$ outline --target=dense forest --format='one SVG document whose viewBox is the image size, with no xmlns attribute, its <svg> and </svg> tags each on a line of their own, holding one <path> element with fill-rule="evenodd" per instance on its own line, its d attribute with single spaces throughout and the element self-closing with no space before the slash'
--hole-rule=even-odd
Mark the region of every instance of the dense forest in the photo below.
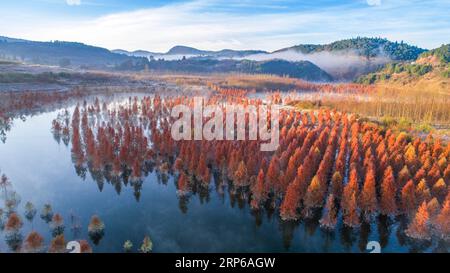
<svg viewBox="0 0 450 273">
<path fill-rule="evenodd" d="M 449 64 L 450 60 L 450 44 L 447 44 L 435 49 L 420 54 L 417 59 L 414 59 L 414 62 L 396 62 L 387 64 L 376 72 L 361 76 L 356 81 L 357 83 L 370 84 L 376 83 L 376 82 L 388 80 L 394 76 L 402 73 L 408 77 L 419 78 L 436 69 L 438 77 L 450 78 L 450 68 Z"/>
<path fill-rule="evenodd" d="M 378 38 L 356 37 L 358 38 L 347 39 L 338 41 L 328 44 L 323 45 L 307 44 L 299 45 L 277 51 L 294 50 L 308 54 L 325 51 L 335 52 L 340 51 L 354 51 L 367 58 L 379 56 L 386 56 L 394 60 L 414 60 L 422 53 L 427 50 L 415 46 L 409 45 L 403 42 L 392 42 L 386 39 Z"/>
<path fill-rule="evenodd" d="M 450 63 L 450 44 L 445 44 L 438 48 L 425 52 L 420 55 L 420 58 L 426 58 L 431 56 L 435 56 L 442 64 L 446 64 Z"/>
</svg>

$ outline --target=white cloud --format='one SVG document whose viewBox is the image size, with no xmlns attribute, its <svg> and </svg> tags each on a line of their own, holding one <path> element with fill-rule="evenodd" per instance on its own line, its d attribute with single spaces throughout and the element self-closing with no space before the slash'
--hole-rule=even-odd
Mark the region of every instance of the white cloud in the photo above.
<svg viewBox="0 0 450 273">
<path fill-rule="evenodd" d="M 220 12 L 212 12 L 208 10 L 206 1 L 194 1 L 185 3 L 168 5 L 156 8 L 145 9 L 129 12 L 116 13 L 104 16 L 91 20 L 56 23 L 42 31 L 38 34 L 34 31 L 26 33 L 25 37 L 41 40 L 60 40 L 77 41 L 112 48 L 137 49 L 145 49 L 153 51 L 165 51 L 177 44 L 187 45 L 205 49 L 240 48 L 260 48 L 274 50 L 284 46 L 290 46 L 292 37 L 283 35 L 287 34 L 286 31 L 292 31 L 296 28 L 296 24 L 306 25 L 310 22 L 318 22 L 322 19 L 314 15 L 291 13 L 281 15 L 277 14 L 257 14 L 251 15 Z"/>
<path fill-rule="evenodd" d="M 66 3 L 71 6 L 76 6 L 81 5 L 81 0 L 66 0 Z"/>
<path fill-rule="evenodd" d="M 434 1 L 430 5 L 428 1 L 418 2 L 412 6 L 408 0 L 384 1 L 381 7 L 376 9 L 368 6 L 362 8 L 358 5 L 338 6 L 324 9 L 279 11 L 269 10 L 263 13 L 243 13 L 211 7 L 213 1 L 197 0 L 187 2 L 112 14 L 89 19 L 85 17 L 62 17 L 45 19 L 22 14 L 13 14 L 0 10 L 0 35 L 43 41 L 54 40 L 76 41 L 112 49 L 119 48 L 129 50 L 140 49 L 159 52 L 164 52 L 175 45 L 186 45 L 203 49 L 216 50 L 225 48 L 238 49 L 261 49 L 270 51 L 302 43 L 326 43 L 341 39 L 359 36 L 380 37 L 416 44 L 423 47 L 432 48 L 450 42 L 445 38 L 450 36 L 450 22 L 445 11 L 445 2 Z M 409 12 L 397 12 L 406 8 Z M 437 20 L 430 21 L 430 17 Z"/>
<path fill-rule="evenodd" d="M 367 4 L 370 6 L 380 6 L 381 4 L 381 0 L 367 0 Z"/>
</svg>

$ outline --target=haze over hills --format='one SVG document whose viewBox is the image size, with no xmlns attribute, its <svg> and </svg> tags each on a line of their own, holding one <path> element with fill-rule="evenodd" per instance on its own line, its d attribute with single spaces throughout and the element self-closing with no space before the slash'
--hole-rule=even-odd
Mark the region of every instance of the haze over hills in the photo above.
<svg viewBox="0 0 450 273">
<path fill-rule="evenodd" d="M 428 51 L 402 42 L 392 42 L 386 39 L 376 38 L 357 38 L 338 41 L 326 45 L 308 44 L 302 44 L 270 52 L 259 50 L 235 50 L 227 49 L 216 51 L 203 50 L 180 45 L 173 47 L 165 53 L 161 53 L 139 50 L 131 52 L 124 50 L 110 50 L 80 43 L 55 41 L 51 42 L 37 42 L 0 36 L 0 59 L 15 60 L 31 63 L 72 67 L 129 70 L 174 71 L 192 73 L 209 73 L 234 72 L 257 73 L 270 73 L 278 75 L 285 75 L 315 81 L 352 81 L 361 76 L 376 71 L 390 63 L 416 60 L 419 55 Z"/>
<path fill-rule="evenodd" d="M 188 58 L 196 57 L 213 58 L 221 59 L 222 58 L 240 58 L 251 55 L 258 54 L 267 54 L 268 52 L 260 50 L 237 50 L 225 49 L 218 51 L 214 51 L 202 50 L 187 46 L 177 45 L 168 50 L 166 53 L 161 53 L 151 52 L 143 50 L 139 50 L 131 52 L 124 50 L 119 49 L 111 51 L 115 53 L 124 54 L 130 56 L 144 56 L 149 58 L 153 58 L 157 59 L 162 58 L 166 60 L 173 60 L 182 59 L 183 57 Z"/>
<path fill-rule="evenodd" d="M 260 54 L 248 57 L 254 60 L 264 60 L 272 58 L 278 58 L 292 61 L 303 60 L 307 60 L 312 62 L 324 70 L 338 80 L 352 80 L 359 76 L 376 70 L 385 64 L 393 61 L 402 60 L 415 60 L 420 54 L 427 50 L 401 42 L 392 42 L 386 39 L 378 38 L 357 37 L 357 38 L 341 40 L 328 44 L 321 45 L 315 44 L 303 44 L 278 50 L 268 54 Z"/>
<path fill-rule="evenodd" d="M 151 56 L 157 55 L 161 53 L 159 53 L 151 52 L 143 50 L 129 51 L 124 50 L 120 49 L 115 49 L 117 50 L 111 50 L 112 53 L 122 54 L 130 56 L 143 57 L 149 58 Z"/>
<path fill-rule="evenodd" d="M 176 46 L 165 53 L 150 53 L 146 56 L 156 58 L 162 58 L 166 60 L 178 60 L 184 58 L 210 58 L 221 59 L 225 58 L 238 59 L 246 59 L 256 61 L 265 61 L 279 59 L 293 62 L 300 61 L 309 61 L 320 67 L 337 80 L 352 80 L 363 74 L 375 71 L 387 63 L 394 61 L 414 60 L 422 53 L 427 50 L 401 42 L 392 42 L 386 39 L 376 38 L 357 37 L 353 39 L 346 39 L 323 45 L 315 44 L 302 44 L 270 52 L 255 50 L 246 50 L 242 51 L 236 50 L 207 51 L 185 46 Z M 121 50 L 113 51 L 131 56 L 144 56 L 135 52 L 128 52 Z"/>
<path fill-rule="evenodd" d="M 232 59 L 242 56 L 260 53 L 265 51 L 236 51 L 232 50 L 210 51 L 203 51 L 188 47 L 178 46 L 171 49 L 166 55 L 184 55 L 191 52 L 192 58 L 183 58 L 174 60 L 158 59 L 146 57 L 152 52 L 142 51 L 136 51 L 131 54 L 115 53 L 103 48 L 91 46 L 80 43 L 55 41 L 51 42 L 38 42 L 0 37 L 0 59 L 17 61 L 35 64 L 54 65 L 64 67 L 106 69 L 133 71 L 145 70 L 167 72 L 206 73 L 223 73 L 230 72 L 253 73 L 260 73 L 280 75 L 286 75 L 307 80 L 324 82 L 334 80 L 331 76 L 312 63 L 307 61 L 293 62 L 278 60 L 257 61 Z"/>
</svg>

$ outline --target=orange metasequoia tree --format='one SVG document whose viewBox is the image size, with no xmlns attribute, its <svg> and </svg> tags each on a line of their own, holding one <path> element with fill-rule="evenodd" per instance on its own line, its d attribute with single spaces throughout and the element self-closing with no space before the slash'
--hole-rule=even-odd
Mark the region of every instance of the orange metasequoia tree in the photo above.
<svg viewBox="0 0 450 273">
<path fill-rule="evenodd" d="M 414 171 L 417 170 L 418 161 L 415 148 L 413 145 L 409 145 L 405 153 L 405 161 L 408 168 Z"/>
<path fill-rule="evenodd" d="M 417 204 L 415 193 L 415 188 L 413 180 L 409 180 L 402 189 L 401 194 L 401 206 L 402 212 L 408 215 L 410 215 L 414 213 L 416 208 L 416 202 Z"/>
<path fill-rule="evenodd" d="M 397 182 L 397 186 L 398 188 L 402 188 L 411 178 L 411 175 L 407 166 L 405 164 L 398 174 Z"/>
<path fill-rule="evenodd" d="M 41 252 L 43 247 L 43 242 L 44 240 L 42 236 L 38 233 L 34 231 L 33 231 L 26 237 L 24 247 L 24 251 L 32 253 L 37 252 Z"/>
<path fill-rule="evenodd" d="M 324 196 L 326 189 L 323 188 L 323 184 L 320 181 L 317 175 L 315 175 L 311 181 L 311 182 L 307 190 L 304 201 L 305 209 L 309 210 L 310 209 L 318 207 L 321 207 L 323 202 Z"/>
<path fill-rule="evenodd" d="M 335 199 L 333 194 L 330 194 L 327 199 L 327 201 L 325 207 L 324 213 L 320 221 L 321 226 L 327 229 L 331 230 L 335 228 L 337 221 L 337 210 L 335 204 Z"/>
<path fill-rule="evenodd" d="M 396 199 L 395 201 L 396 196 L 396 192 L 395 183 L 392 167 L 388 166 L 384 173 L 384 175 L 381 187 L 381 195 L 380 210 L 382 214 L 387 215 L 393 215 L 397 212 Z"/>
<path fill-rule="evenodd" d="M 80 253 L 92 253 L 92 249 L 88 242 L 85 240 L 81 240 L 79 241 L 80 245 Z"/>
<path fill-rule="evenodd" d="M 427 204 L 427 209 L 430 217 L 430 221 L 433 221 L 439 212 L 440 210 L 440 205 L 436 197 L 432 199 Z"/>
<path fill-rule="evenodd" d="M 409 237 L 417 239 L 422 239 L 427 240 L 431 238 L 430 234 L 429 223 L 429 214 L 427 208 L 427 203 L 424 201 L 420 207 L 419 207 L 415 216 L 413 220 L 408 226 L 406 233 Z"/>
<path fill-rule="evenodd" d="M 266 180 L 269 186 L 272 188 L 276 185 L 280 177 L 279 176 L 280 172 L 278 156 L 274 155 L 271 160 L 269 166 L 266 176 Z"/>
<path fill-rule="evenodd" d="M 350 227 L 357 227 L 360 225 L 358 208 L 357 205 L 356 196 L 356 192 L 353 192 L 350 198 L 350 200 L 348 200 L 348 206 L 347 211 L 344 215 L 344 219 L 343 220 L 344 224 Z"/>
<path fill-rule="evenodd" d="M 450 164 L 445 168 L 444 173 L 444 178 L 446 181 L 450 181 Z"/>
<path fill-rule="evenodd" d="M 443 201 L 445 198 L 447 194 L 447 186 L 443 178 L 441 178 L 433 185 L 432 189 L 432 193 L 434 197 L 438 198 L 438 200 Z"/>
<path fill-rule="evenodd" d="M 416 194 L 417 201 L 420 205 L 423 202 L 429 202 L 431 199 L 431 194 L 428 186 L 425 179 L 421 179 L 419 183 L 417 184 L 415 192 Z"/>
<path fill-rule="evenodd" d="M 366 175 L 362 191 L 361 191 L 359 199 L 360 207 L 366 218 L 366 219 L 370 219 L 372 215 L 376 213 L 377 209 L 376 186 L 375 176 L 375 172 L 373 168 L 369 168 L 366 174 Z"/>
<path fill-rule="evenodd" d="M 348 213 L 350 210 L 350 201 L 353 195 L 354 194 L 358 194 L 358 173 L 355 167 L 350 170 L 350 176 L 349 181 L 345 186 L 343 192 L 341 203 L 342 210 L 344 215 Z"/>
<path fill-rule="evenodd" d="M 297 209 L 300 204 L 301 198 L 301 184 L 303 183 L 302 176 L 297 175 L 296 179 L 291 183 L 289 185 L 287 189 L 282 203 L 280 207 L 280 215 L 283 220 L 292 220 L 297 219 L 298 216 Z M 302 174 L 302 165 L 299 169 L 298 174 Z"/>
<path fill-rule="evenodd" d="M 178 192 L 177 190 L 178 195 L 182 196 L 188 194 L 189 192 L 188 184 L 188 180 L 186 175 L 184 171 L 183 170 L 180 174 L 178 181 Z"/>
<path fill-rule="evenodd" d="M 241 160 L 234 174 L 235 184 L 238 188 L 239 187 L 247 186 L 249 181 L 247 168 L 245 163 Z"/>
<path fill-rule="evenodd" d="M 331 183 L 331 192 L 334 194 L 335 198 L 340 199 L 342 192 L 342 180 L 343 180 L 342 176 L 340 172 L 336 171 L 332 176 Z"/>
<path fill-rule="evenodd" d="M 65 240 L 64 235 L 60 234 L 62 235 L 58 235 L 53 239 L 52 240 L 50 246 L 48 250 L 49 253 L 62 253 L 66 251 L 66 244 Z"/>
<path fill-rule="evenodd" d="M 265 201 L 267 197 L 267 191 L 265 181 L 265 177 L 263 169 L 260 169 L 260 170 L 257 177 L 256 182 L 253 188 L 252 192 L 252 196 L 251 207 L 255 209 L 258 209 L 261 204 L 261 203 Z"/>
<path fill-rule="evenodd" d="M 450 239 L 450 194 L 448 194 L 443 206 L 440 212 L 436 218 L 434 222 L 434 225 L 440 237 L 447 241 Z"/>
</svg>

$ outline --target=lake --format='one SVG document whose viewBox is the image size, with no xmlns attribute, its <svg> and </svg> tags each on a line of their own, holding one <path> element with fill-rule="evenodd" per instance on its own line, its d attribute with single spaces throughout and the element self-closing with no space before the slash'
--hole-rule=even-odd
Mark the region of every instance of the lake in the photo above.
<svg viewBox="0 0 450 273">
<path fill-rule="evenodd" d="M 382 252 L 437 251 L 447 251 L 449 246 L 435 245 L 421 247 L 408 243 L 403 234 L 398 232 L 399 222 L 387 224 L 385 220 L 381 219 L 355 230 L 346 229 L 340 221 L 335 231 L 330 233 L 322 230 L 316 220 L 296 222 L 285 222 L 280 219 L 278 211 L 265 210 L 256 212 L 249 207 L 248 200 L 241 200 L 229 194 L 226 187 L 223 191 L 212 182 L 207 193 L 199 193 L 182 198 L 177 195 L 174 178 L 171 174 L 164 182 L 155 170 L 144 178 L 138 201 L 135 196 L 133 186 L 122 185 L 119 194 L 117 189 L 105 180 L 103 185 L 95 181 L 88 172 L 84 178 L 78 176 L 71 158 L 71 146 L 55 140 L 51 130 L 53 121 L 62 109 L 26 117 L 25 121 L 14 119 L 5 143 L 0 143 L 0 171 L 9 177 L 13 188 L 20 196 L 19 212 L 25 224 L 21 231 L 24 236 L 30 232 L 32 226 L 23 216 L 25 202 L 30 201 L 39 209 L 33 223 L 33 228 L 44 236 L 47 246 L 52 238 L 49 226 L 38 216 L 45 202 L 51 204 L 54 212 L 60 213 L 64 218 L 66 240 L 88 239 L 87 226 L 92 215 L 97 214 L 106 225 L 104 236 L 96 246 L 89 240 L 94 252 L 122 252 L 125 240 L 133 241 L 135 251 L 139 248 L 145 235 L 149 235 L 153 243 L 153 252 L 367 252 L 366 245 L 369 240 L 381 242 Z M 0 243 L 0 251 L 9 251 L 2 236 Z M 77 223 L 81 228 L 70 228 Z M 74 106 L 67 108 L 72 113 Z"/>
</svg>

